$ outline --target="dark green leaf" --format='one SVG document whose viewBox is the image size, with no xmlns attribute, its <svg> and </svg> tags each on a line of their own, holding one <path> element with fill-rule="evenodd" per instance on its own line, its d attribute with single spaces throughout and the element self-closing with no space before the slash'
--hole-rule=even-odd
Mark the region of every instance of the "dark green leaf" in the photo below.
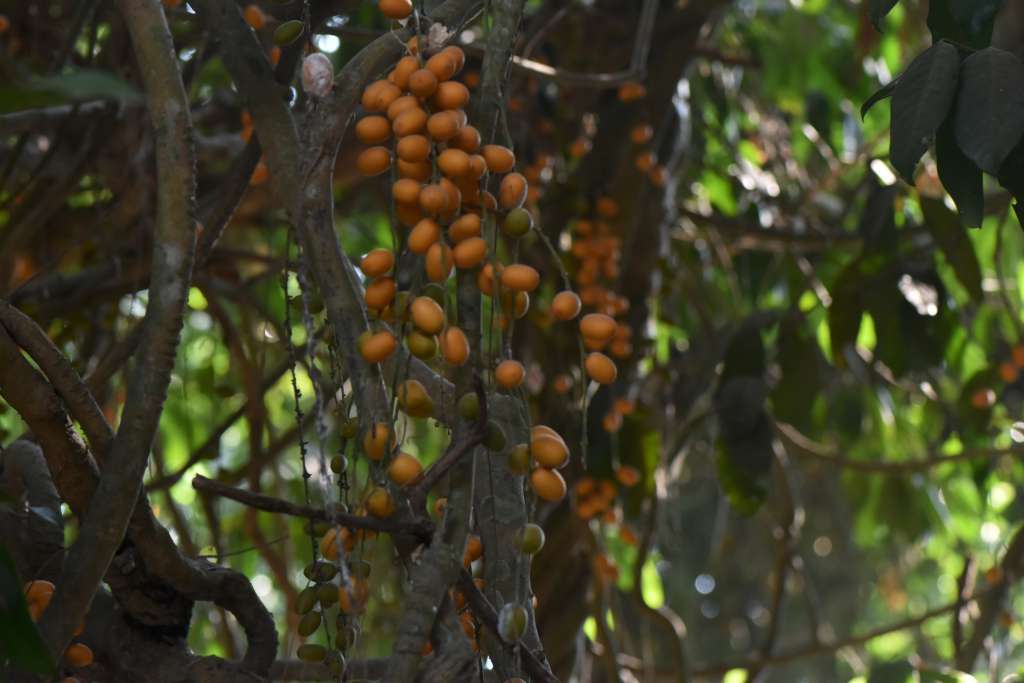
<svg viewBox="0 0 1024 683">
<path fill-rule="evenodd" d="M 960 62 L 958 49 L 948 42 L 942 41 L 935 44 L 916 58 L 901 76 L 893 94 L 890 145 L 890 155 L 893 166 L 907 181 L 912 183 L 915 168 L 950 109 L 955 95 Z"/>
<path fill-rule="evenodd" d="M 1019 202 L 1024 200 L 1024 141 L 1022 141 L 1010 153 L 999 169 L 998 180 L 1002 186 L 1010 192 Z"/>
<path fill-rule="evenodd" d="M 1024 135 L 1024 63 L 1011 53 L 994 48 L 988 48 L 974 54 L 963 62 L 956 113 L 955 129 L 957 142 L 966 155 L 984 171 L 996 176 L 1003 162 Z"/>
<path fill-rule="evenodd" d="M 860 112 L 862 120 L 875 104 L 887 98 L 891 97 L 900 79 L 896 78 L 883 86 L 866 100 L 862 106 Z"/>
<path fill-rule="evenodd" d="M 791 315 L 780 324 L 776 348 L 781 377 L 772 392 L 772 408 L 777 419 L 792 424 L 803 432 L 808 430 L 813 402 L 807 398 L 817 395 L 822 384 L 821 371 L 821 352 L 815 339 L 806 331 L 803 318 Z"/>
<path fill-rule="evenodd" d="M 980 227 L 984 210 L 983 176 L 981 169 L 963 153 L 956 141 L 953 116 L 949 116 L 939 128 L 936 138 L 936 159 L 939 177 L 943 185 L 956 204 L 962 221 L 967 227 Z"/>
<path fill-rule="evenodd" d="M 870 0 L 869 9 L 870 18 L 874 26 L 880 31 L 882 30 L 881 23 L 884 18 L 893 8 L 897 4 L 898 0 Z"/>
<path fill-rule="evenodd" d="M 833 362 L 840 367 L 845 367 L 844 351 L 855 343 L 858 335 L 864 308 L 861 298 L 862 288 L 862 281 L 860 273 L 860 259 L 851 263 L 841 271 L 831 289 L 832 302 L 828 310 L 828 318 Z"/>
<path fill-rule="evenodd" d="M 4 547 L 0 546 L 0 663 L 6 656 L 15 669 L 39 674 L 52 675 L 56 673 L 56 668 L 29 614 L 13 560 Z"/>
<path fill-rule="evenodd" d="M 979 263 L 971 241 L 954 213 L 939 200 L 921 196 L 919 200 L 923 212 L 926 226 L 952 267 L 958 279 L 975 302 L 979 302 L 984 298 L 981 283 L 982 277 Z"/>
<path fill-rule="evenodd" d="M 912 683 L 914 679 L 914 667 L 907 661 L 899 661 L 880 664 L 873 666 L 868 677 L 868 683 Z"/>
</svg>

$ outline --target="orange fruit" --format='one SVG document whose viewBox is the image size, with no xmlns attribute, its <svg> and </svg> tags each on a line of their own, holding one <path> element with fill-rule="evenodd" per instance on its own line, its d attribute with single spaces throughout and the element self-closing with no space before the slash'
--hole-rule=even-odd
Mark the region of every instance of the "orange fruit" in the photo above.
<svg viewBox="0 0 1024 683">
<path fill-rule="evenodd" d="M 357 168 L 362 175 L 370 177 L 378 175 L 385 172 L 389 169 L 391 162 L 391 156 L 390 152 L 386 147 L 380 146 L 376 146 L 365 149 L 361 152 L 357 158 Z"/>
<path fill-rule="evenodd" d="M 466 125 L 460 128 L 454 137 L 449 140 L 448 146 L 463 150 L 468 153 L 472 153 L 478 150 L 481 144 L 481 139 L 479 131 L 474 126 Z"/>
<path fill-rule="evenodd" d="M 558 471 L 541 467 L 531 471 L 530 478 L 530 482 L 531 486 L 537 495 L 543 500 L 550 502 L 557 502 L 563 499 L 566 494 L 566 484 L 562 476 Z"/>
<path fill-rule="evenodd" d="M 442 173 L 452 178 L 458 178 L 466 175 L 471 171 L 470 162 L 470 157 L 466 152 L 458 149 L 450 148 L 443 151 L 437 156 L 437 164 Z"/>
<path fill-rule="evenodd" d="M 371 516 L 382 519 L 389 518 L 394 514 L 395 508 L 394 500 L 386 488 L 380 487 L 375 487 L 370 493 L 366 500 L 366 507 L 367 511 Z"/>
<path fill-rule="evenodd" d="M 614 433 L 619 431 L 623 424 L 623 418 L 618 412 L 611 411 L 606 413 L 602 419 L 602 426 L 605 431 L 609 433 Z"/>
<path fill-rule="evenodd" d="M 646 87 L 639 83 L 635 82 L 627 82 L 620 86 L 618 93 L 619 100 L 627 103 L 636 101 L 646 96 Z"/>
<path fill-rule="evenodd" d="M 409 75 L 408 90 L 413 94 L 421 98 L 426 98 L 431 96 L 438 90 L 438 80 L 435 74 L 426 68 L 421 68 Z"/>
<path fill-rule="evenodd" d="M 266 183 L 270 176 L 268 167 L 264 161 L 260 160 L 257 164 L 250 179 L 250 184 L 254 186 L 258 186 Z"/>
<path fill-rule="evenodd" d="M 442 216 L 447 220 L 451 220 L 460 211 L 462 200 L 462 194 L 458 187 L 450 180 L 446 177 L 441 177 L 438 184 L 444 191 L 446 195 L 446 207 L 442 212 Z"/>
<path fill-rule="evenodd" d="M 444 327 L 446 320 L 444 309 L 433 299 L 426 296 L 419 296 L 412 303 L 410 309 L 412 321 L 420 330 L 427 334 L 432 335 L 439 333 Z"/>
<path fill-rule="evenodd" d="M 430 136 L 434 141 L 441 142 L 446 142 L 452 138 L 457 134 L 460 127 L 458 118 L 452 111 L 441 111 L 431 115 L 427 122 L 427 130 Z"/>
<path fill-rule="evenodd" d="M 539 273 L 533 267 L 523 264 L 511 264 L 504 268 L 501 274 L 501 282 L 503 286 L 516 291 L 532 291 L 539 285 L 540 279 Z"/>
<path fill-rule="evenodd" d="M 565 443 L 561 440 L 548 435 L 540 435 L 532 438 L 530 446 L 531 456 L 538 465 L 551 469 L 561 468 L 569 461 L 569 451 Z"/>
<path fill-rule="evenodd" d="M 366 286 L 364 294 L 364 298 L 368 308 L 372 310 L 381 310 L 387 307 L 394 299 L 397 290 L 397 286 L 394 280 L 389 277 L 380 277 L 375 279 Z"/>
<path fill-rule="evenodd" d="M 528 184 L 524 176 L 518 173 L 510 173 L 502 179 L 499 189 L 498 197 L 500 206 L 505 210 L 509 210 L 517 208 L 523 205 L 526 200 Z"/>
<path fill-rule="evenodd" d="M 389 77 L 392 83 L 393 83 L 402 90 L 406 90 L 408 86 L 409 76 L 419 68 L 419 62 L 417 58 L 411 55 L 406 55 L 397 62 Z"/>
<path fill-rule="evenodd" d="M 265 25 L 266 18 L 259 6 L 253 4 L 249 4 L 244 8 L 243 15 L 246 22 L 251 28 L 258 31 Z"/>
<path fill-rule="evenodd" d="M 421 183 L 429 181 L 432 175 L 432 169 L 430 163 L 426 161 L 416 162 L 408 162 L 398 158 L 397 163 L 398 174 L 401 179 L 411 179 Z"/>
<path fill-rule="evenodd" d="M 429 141 L 425 136 L 414 134 L 399 139 L 396 148 L 396 153 L 399 159 L 410 163 L 423 162 L 427 160 L 430 156 L 431 146 Z"/>
<path fill-rule="evenodd" d="M 484 239 L 480 237 L 470 237 L 458 243 L 453 250 L 453 254 L 455 265 L 459 268 L 465 270 L 471 269 L 476 267 L 486 258 L 487 252 L 487 245 Z"/>
<path fill-rule="evenodd" d="M 387 118 L 393 123 L 401 114 L 411 109 L 420 108 L 419 100 L 415 96 L 409 95 L 404 95 L 393 100 L 386 109 Z"/>
<path fill-rule="evenodd" d="M 358 343 L 360 353 L 365 362 L 372 364 L 381 362 L 385 360 L 393 354 L 397 346 L 397 342 L 394 336 L 387 330 L 374 333 L 369 331 L 360 335 Z"/>
<path fill-rule="evenodd" d="M 393 434 L 390 427 L 382 423 L 375 423 L 368 429 L 363 438 L 363 449 L 368 458 L 375 461 L 382 460 L 390 449 L 393 438 Z"/>
<path fill-rule="evenodd" d="M 391 271 L 394 264 L 394 258 L 393 254 L 390 250 L 379 248 L 371 251 L 364 255 L 360 263 L 361 270 L 369 277 L 376 277 L 384 275 Z"/>
<path fill-rule="evenodd" d="M 1011 351 L 1012 359 L 1015 365 L 1019 367 L 1024 368 L 1024 344 L 1018 344 L 1013 347 Z"/>
<path fill-rule="evenodd" d="M 999 365 L 999 375 L 1004 382 L 1008 383 L 1012 383 L 1016 382 L 1019 376 L 1019 369 L 1013 362 L 1005 362 Z"/>
<path fill-rule="evenodd" d="M 585 368 L 589 376 L 595 381 L 601 384 L 609 384 L 615 381 L 617 374 L 617 369 L 615 363 L 610 358 L 599 352 L 592 352 L 585 358 Z"/>
<path fill-rule="evenodd" d="M 507 173 L 513 169 L 515 164 L 515 155 L 509 148 L 499 145 L 490 144 L 483 147 L 482 154 L 487 164 L 488 169 L 493 173 Z"/>
<path fill-rule="evenodd" d="M 620 466 L 615 472 L 615 477 L 623 486 L 632 487 L 638 484 L 641 478 L 639 471 L 635 468 L 631 466 Z"/>
<path fill-rule="evenodd" d="M 439 240 L 441 232 L 440 227 L 436 222 L 429 218 L 425 218 L 416 223 L 409 235 L 408 242 L 408 247 L 413 253 L 420 254 L 426 254 L 429 248 Z"/>
<path fill-rule="evenodd" d="M 398 486 L 405 486 L 416 480 L 421 474 L 423 469 L 421 464 L 418 459 L 407 453 L 401 452 L 392 461 L 388 468 L 388 477 Z"/>
<path fill-rule="evenodd" d="M 49 602 L 55 590 L 55 585 L 48 580 L 36 579 L 26 583 L 23 589 L 27 603 L 32 603 L 42 601 Z"/>
<path fill-rule="evenodd" d="M 488 296 L 492 296 L 494 287 L 493 266 L 491 263 L 486 263 L 477 276 L 477 283 L 478 287 L 482 293 Z M 501 267 L 499 263 L 499 273 L 501 269 Z"/>
<path fill-rule="evenodd" d="M 581 319 L 579 324 L 580 330 L 584 337 L 596 340 L 605 341 L 610 340 L 614 334 L 616 329 L 616 323 L 611 317 L 604 314 L 596 313 L 592 313 L 585 316 Z"/>
<path fill-rule="evenodd" d="M 424 216 L 418 202 L 414 204 L 396 203 L 395 210 L 397 219 L 402 226 L 411 227 L 417 224 Z"/>
<path fill-rule="evenodd" d="M 378 80 L 368 85 L 364 91 L 361 99 L 361 103 L 365 110 L 369 112 L 380 112 L 387 111 L 390 105 L 403 94 L 401 90 L 394 84 L 386 80 Z"/>
<path fill-rule="evenodd" d="M 421 133 L 425 130 L 428 120 L 428 113 L 421 108 L 416 106 L 405 109 L 398 114 L 392 123 L 392 129 L 395 135 L 401 137 Z"/>
<path fill-rule="evenodd" d="M 391 135 L 391 128 L 387 120 L 384 116 L 376 115 L 370 115 L 364 117 L 357 122 L 355 130 L 357 138 L 364 144 L 371 145 L 379 144 L 388 140 Z"/>
<path fill-rule="evenodd" d="M 630 138 L 633 143 L 639 145 L 644 144 L 652 139 L 653 135 L 653 128 L 648 124 L 638 124 L 630 131 Z"/>
<path fill-rule="evenodd" d="M 645 152 L 638 155 L 634 160 L 634 164 L 637 169 L 642 172 L 647 172 L 655 167 L 657 160 L 655 154 L 652 152 Z"/>
<path fill-rule="evenodd" d="M 432 282 L 444 282 L 450 275 L 454 263 L 451 249 L 446 245 L 439 242 L 436 242 L 428 248 L 425 258 L 425 266 L 428 277 Z"/>
<path fill-rule="evenodd" d="M 464 332 L 458 327 L 453 326 L 445 329 L 439 337 L 440 347 L 443 356 L 447 362 L 454 366 L 461 366 L 468 360 L 470 352 L 469 344 Z"/>
<path fill-rule="evenodd" d="M 443 214 L 448 211 L 450 198 L 447 191 L 439 184 L 426 185 L 421 191 L 419 198 L 421 208 L 426 215 L 431 216 L 437 216 Z"/>
<path fill-rule="evenodd" d="M 520 362 L 513 360 L 504 360 L 495 368 L 495 380 L 499 387 L 506 390 L 511 390 L 519 387 L 522 383 L 525 377 L 525 369 Z"/>
<path fill-rule="evenodd" d="M 475 561 L 479 559 L 483 556 L 483 545 L 481 539 L 476 535 L 470 535 L 467 539 L 463 561 L 464 567 L 468 567 Z"/>
<path fill-rule="evenodd" d="M 481 233 L 481 218 L 478 214 L 470 213 L 466 213 L 460 217 L 450 225 L 448 233 L 450 238 L 453 242 L 458 243 L 473 237 L 478 237 Z"/>
<path fill-rule="evenodd" d="M 558 293 L 552 300 L 551 311 L 552 315 L 558 320 L 564 321 L 573 319 L 580 313 L 581 307 L 581 302 L 579 296 L 574 292 L 567 290 Z"/>
<path fill-rule="evenodd" d="M 432 104 L 438 109 L 447 110 L 461 109 L 469 103 L 470 95 L 469 91 L 464 84 L 454 81 L 447 81 L 439 83 L 431 100 Z"/>
<path fill-rule="evenodd" d="M 402 20 L 412 15 L 413 7 L 411 0 L 380 0 L 379 5 L 380 10 L 385 17 L 394 20 Z"/>
<path fill-rule="evenodd" d="M 70 644 L 64 654 L 64 660 L 70 667 L 77 668 L 81 668 L 89 666 L 93 662 L 94 658 L 92 650 L 86 645 L 81 643 Z"/>
<path fill-rule="evenodd" d="M 426 63 L 425 68 L 431 71 L 439 81 L 446 81 L 452 78 L 456 74 L 457 65 L 452 55 L 442 51 L 429 58 Z"/>
<path fill-rule="evenodd" d="M 279 46 L 275 45 L 271 50 L 269 54 L 269 60 L 272 66 L 276 67 L 280 60 L 282 52 Z"/>
<path fill-rule="evenodd" d="M 421 189 L 421 183 L 417 180 L 410 178 L 399 178 L 392 186 L 392 197 L 400 204 L 414 205 L 418 206 L 419 202 L 419 196 Z"/>
</svg>

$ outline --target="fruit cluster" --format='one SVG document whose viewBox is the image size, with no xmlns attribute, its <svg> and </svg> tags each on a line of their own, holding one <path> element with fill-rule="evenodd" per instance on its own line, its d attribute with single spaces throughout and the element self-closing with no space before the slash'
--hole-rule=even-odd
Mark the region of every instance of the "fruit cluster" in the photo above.
<svg viewBox="0 0 1024 683">
<path fill-rule="evenodd" d="M 27 582 L 23 589 L 29 612 L 33 621 L 38 621 L 49 605 L 56 589 L 52 582 L 40 579 Z M 95 659 L 92 650 L 86 644 L 77 642 L 69 645 L 63 655 L 63 662 L 70 668 L 82 668 L 90 666 Z M 61 683 L 78 683 L 78 679 L 71 677 L 63 678 Z M 84 629 L 84 623 L 78 626 L 74 633 L 76 637 L 81 635 Z"/>
</svg>

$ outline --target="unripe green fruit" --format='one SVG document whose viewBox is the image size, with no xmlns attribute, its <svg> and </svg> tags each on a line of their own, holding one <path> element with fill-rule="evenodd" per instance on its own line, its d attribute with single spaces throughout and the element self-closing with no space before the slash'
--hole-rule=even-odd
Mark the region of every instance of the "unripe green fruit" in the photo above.
<svg viewBox="0 0 1024 683">
<path fill-rule="evenodd" d="M 332 583 L 324 583 L 317 586 L 316 590 L 317 598 L 321 605 L 325 608 L 329 607 L 337 602 L 339 598 L 338 593 L 338 588 Z"/>
<path fill-rule="evenodd" d="M 296 612 L 303 615 L 309 613 L 313 608 L 317 601 L 317 594 L 315 586 L 309 586 L 301 591 L 298 596 L 296 602 Z"/>
<path fill-rule="evenodd" d="M 339 650 L 346 651 L 354 645 L 357 639 L 357 631 L 351 626 L 339 624 L 337 633 L 335 637 L 335 647 Z"/>
<path fill-rule="evenodd" d="M 302 637 L 307 637 L 314 633 L 320 626 L 322 618 L 322 612 L 311 611 L 303 616 L 298 625 L 297 630 L 298 634 Z"/>
<path fill-rule="evenodd" d="M 349 562 L 349 569 L 352 575 L 359 579 L 368 579 L 372 570 L 370 563 L 364 560 L 353 560 Z"/>
<path fill-rule="evenodd" d="M 285 46 L 291 44 L 303 34 L 304 30 L 304 23 L 300 20 L 290 20 L 279 25 L 275 30 L 273 36 L 274 43 L 279 46 Z"/>
<path fill-rule="evenodd" d="M 346 472 L 348 468 L 348 461 L 346 456 L 338 454 L 332 457 L 330 464 L 331 471 L 335 474 L 341 474 Z"/>
<path fill-rule="evenodd" d="M 517 475 L 523 476 L 529 473 L 530 469 L 530 455 L 529 446 L 525 444 L 518 444 L 511 449 L 508 455 L 508 466 L 510 471 Z"/>
<path fill-rule="evenodd" d="M 414 329 L 406 335 L 406 344 L 410 352 L 413 356 L 422 360 L 429 360 L 437 356 L 438 344 L 435 336 L 430 335 L 426 335 Z"/>
<path fill-rule="evenodd" d="M 434 299 L 443 309 L 445 304 L 446 294 L 444 287 L 437 283 L 432 282 L 424 286 L 420 295 Z"/>
<path fill-rule="evenodd" d="M 545 541 L 545 535 L 543 529 L 536 524 L 528 523 L 521 528 L 516 534 L 515 543 L 519 551 L 525 555 L 533 555 L 539 552 L 543 548 Z"/>
<path fill-rule="evenodd" d="M 304 644 L 299 647 L 296 653 L 298 658 L 303 661 L 316 662 L 322 661 L 326 655 L 326 650 L 322 645 L 316 644 Z"/>
<path fill-rule="evenodd" d="M 496 422 L 490 419 L 486 426 L 486 432 L 483 444 L 486 448 L 492 451 L 499 452 L 505 448 L 506 444 L 506 438 L 503 428 Z"/>
<path fill-rule="evenodd" d="M 508 643 L 514 643 L 518 641 L 526 630 L 528 619 L 528 614 L 526 609 L 521 605 L 514 603 L 508 603 L 502 607 L 498 619 L 498 628 L 499 634 L 504 641 Z"/>
<path fill-rule="evenodd" d="M 529 211 L 520 207 L 511 210 L 506 217 L 503 226 L 503 231 L 508 235 L 512 237 L 521 237 L 527 234 L 533 226 L 533 218 Z"/>
<path fill-rule="evenodd" d="M 330 581 L 337 573 L 338 569 L 336 565 L 331 562 L 321 560 L 307 565 L 304 570 L 305 576 L 311 580 L 321 582 Z"/>
<path fill-rule="evenodd" d="M 357 436 L 359 431 L 359 420 L 355 417 L 349 417 L 344 422 L 340 430 L 341 436 L 346 439 L 351 439 Z"/>
<path fill-rule="evenodd" d="M 457 406 L 458 414 L 465 420 L 472 422 L 478 421 L 480 414 L 480 404 L 478 395 L 474 392 L 470 392 L 463 395 L 459 400 Z"/>
</svg>

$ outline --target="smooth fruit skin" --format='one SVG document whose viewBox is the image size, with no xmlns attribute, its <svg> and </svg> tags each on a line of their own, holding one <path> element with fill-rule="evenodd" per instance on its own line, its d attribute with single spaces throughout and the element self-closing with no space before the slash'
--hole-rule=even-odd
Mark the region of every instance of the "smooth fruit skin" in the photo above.
<svg viewBox="0 0 1024 683">
<path fill-rule="evenodd" d="M 579 296 L 574 292 L 566 290 L 558 293 L 552 300 L 551 310 L 552 314 L 556 319 L 564 321 L 571 320 L 579 315 L 582 305 Z"/>
<path fill-rule="evenodd" d="M 532 487 L 538 496 L 542 499 L 549 502 L 559 502 L 566 496 L 566 484 L 560 473 L 556 470 L 552 470 L 545 468 L 537 468 L 530 474 L 530 482 Z"/>
<path fill-rule="evenodd" d="M 497 383 L 502 389 L 511 390 L 519 387 L 522 383 L 525 376 L 525 369 L 522 364 L 514 360 L 505 360 L 500 363 L 495 370 L 495 379 Z"/>
<path fill-rule="evenodd" d="M 614 362 L 610 358 L 599 352 L 592 352 L 587 357 L 585 361 L 585 368 L 588 374 L 592 379 L 600 384 L 609 384 L 615 381 L 617 374 L 617 368 Z"/>
</svg>

